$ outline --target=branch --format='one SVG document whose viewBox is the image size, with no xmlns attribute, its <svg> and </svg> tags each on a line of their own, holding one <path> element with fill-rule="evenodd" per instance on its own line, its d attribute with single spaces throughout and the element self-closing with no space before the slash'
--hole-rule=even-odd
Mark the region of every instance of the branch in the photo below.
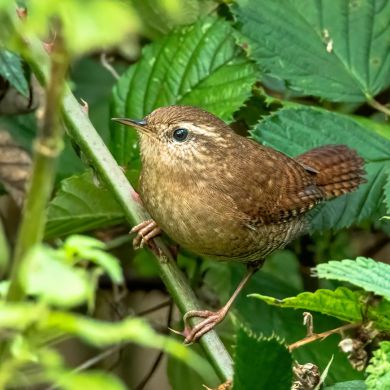
<svg viewBox="0 0 390 390">
<path fill-rule="evenodd" d="M 99 174 L 101 178 L 113 194 L 123 209 L 125 216 L 129 223 L 136 224 L 150 218 L 139 202 L 136 201 L 136 193 L 110 153 L 90 121 L 71 92 L 67 88 L 62 104 L 63 115 L 70 136 L 78 145 Z M 182 313 L 192 310 L 197 310 L 201 308 L 194 293 L 184 275 L 178 267 L 171 254 L 162 240 L 159 238 L 154 240 L 157 250 L 153 252 L 163 281 L 176 304 Z M 222 380 L 232 379 L 233 374 L 232 359 L 214 330 L 201 337 L 200 343 L 209 360 Z M 47 66 L 49 59 L 38 40 L 29 39 L 29 47 L 26 53 L 25 58 L 39 81 L 45 86 L 47 80 Z M 195 319 L 192 324 L 198 323 L 200 319 Z"/>
</svg>

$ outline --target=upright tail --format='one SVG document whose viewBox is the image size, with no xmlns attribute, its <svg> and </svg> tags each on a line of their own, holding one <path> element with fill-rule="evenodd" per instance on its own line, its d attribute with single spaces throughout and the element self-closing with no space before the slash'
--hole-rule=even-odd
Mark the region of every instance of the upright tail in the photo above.
<svg viewBox="0 0 390 390">
<path fill-rule="evenodd" d="M 365 175 L 364 166 L 364 160 L 359 156 L 355 150 L 351 149 L 344 145 L 328 145 L 316 148 L 296 157 L 296 160 L 302 164 L 308 171 L 314 173 L 317 186 L 323 190 L 327 199 L 330 199 L 356 190 L 360 184 L 366 182 L 363 176 Z"/>
</svg>

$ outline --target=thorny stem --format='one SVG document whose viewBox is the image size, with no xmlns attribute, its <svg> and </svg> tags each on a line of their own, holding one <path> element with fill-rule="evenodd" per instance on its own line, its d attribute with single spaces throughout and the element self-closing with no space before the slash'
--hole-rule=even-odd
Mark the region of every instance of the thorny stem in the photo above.
<svg viewBox="0 0 390 390">
<path fill-rule="evenodd" d="M 362 325 L 361 323 L 353 323 L 351 324 L 347 324 L 331 330 L 320 333 L 313 333 L 313 334 L 302 339 L 294 343 L 290 344 L 288 348 L 290 352 L 295 349 L 302 347 L 302 346 L 312 342 L 320 339 L 322 340 L 333 334 L 340 333 L 347 330 L 356 328 Z"/>
<path fill-rule="evenodd" d="M 33 246 L 42 241 L 46 219 L 45 209 L 53 188 L 55 176 L 57 158 L 62 148 L 63 129 L 60 124 L 60 105 L 68 62 L 63 47 L 60 35 L 56 41 L 52 55 L 50 75 L 46 91 L 46 105 L 44 110 L 42 126 L 34 143 L 34 153 L 32 170 L 22 214 L 22 219 L 19 229 L 11 271 L 10 286 L 6 298 L 11 301 L 20 301 L 26 294 L 19 278 L 21 267 L 26 254 Z"/>
</svg>

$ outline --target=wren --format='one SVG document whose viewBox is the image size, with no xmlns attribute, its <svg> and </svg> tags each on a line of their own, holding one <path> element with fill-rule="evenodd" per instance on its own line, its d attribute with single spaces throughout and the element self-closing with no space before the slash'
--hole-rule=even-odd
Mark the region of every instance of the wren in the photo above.
<svg viewBox="0 0 390 390">
<path fill-rule="evenodd" d="M 142 223 L 131 230 L 138 234 L 134 240 L 135 247 L 142 246 L 162 230 L 181 246 L 199 254 L 219 260 L 231 260 L 241 262 L 248 266 L 248 273 L 224 307 L 216 312 L 206 311 L 192 311 L 185 314 L 185 343 L 194 342 L 221 321 L 225 317 L 235 298 L 253 273 L 258 269 L 267 255 L 284 246 L 307 230 L 309 223 L 307 213 L 320 203 L 353 191 L 364 181 L 363 159 L 353 150 L 344 145 L 328 145 L 316 148 L 294 158 L 235 133 L 230 127 L 217 117 L 203 110 L 190 106 L 169 106 L 156 109 L 142 120 L 119 118 L 112 119 L 136 129 L 139 133 L 142 168 L 140 179 L 140 198 L 153 219 Z M 186 321 L 191 317 L 205 318 L 191 330 Z"/>
</svg>

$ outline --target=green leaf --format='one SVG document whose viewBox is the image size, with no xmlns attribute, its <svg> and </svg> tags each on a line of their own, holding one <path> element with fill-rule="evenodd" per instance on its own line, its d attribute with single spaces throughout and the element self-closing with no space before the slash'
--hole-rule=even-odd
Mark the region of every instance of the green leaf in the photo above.
<svg viewBox="0 0 390 390">
<path fill-rule="evenodd" d="M 298 308 L 307 310 L 320 312 L 329 315 L 348 321 L 353 322 L 360 321 L 362 316 L 359 301 L 363 294 L 360 292 L 355 292 L 343 287 L 338 287 L 335 291 L 323 289 L 316 290 L 314 293 L 308 292 L 303 292 L 295 297 L 287 298 L 281 300 L 271 297 L 258 294 L 252 294 L 248 296 L 259 299 L 268 304 L 281 307 Z"/>
<path fill-rule="evenodd" d="M 126 390 L 126 386 L 119 379 L 114 376 L 104 372 L 95 371 L 95 372 L 89 371 L 85 373 L 71 373 L 63 375 L 57 382 L 58 385 L 60 385 L 61 389 L 70 390 L 88 389 L 91 390 L 99 390 L 103 389 L 108 390 Z"/>
<path fill-rule="evenodd" d="M 0 75 L 5 79 L 20 93 L 25 97 L 29 97 L 29 88 L 28 83 L 25 77 L 21 61 L 19 56 L 12 52 L 6 49 L 0 48 Z"/>
<path fill-rule="evenodd" d="M 39 0 L 29 0 L 28 15 L 22 27 L 26 34 L 32 34 L 47 35 L 49 28 L 51 19 L 55 16 L 60 18 L 62 26 L 62 33 L 64 36 L 67 47 L 72 55 L 78 55 L 96 49 L 102 49 L 102 47 L 108 47 L 119 42 L 128 34 L 136 31 L 138 27 L 138 20 L 131 8 L 126 3 L 115 0 L 113 1 L 107 1 L 91 0 L 87 1 L 69 0 L 65 2 L 59 2 L 55 0 L 47 0 L 43 2 Z"/>
<path fill-rule="evenodd" d="M 290 388 L 292 380 L 292 358 L 286 347 L 276 337 L 270 338 L 258 337 L 253 334 L 244 328 L 239 328 L 237 335 L 237 340 L 236 351 L 234 359 L 234 365 L 235 369 L 233 379 L 233 390 L 262 389 L 284 390 Z"/>
<path fill-rule="evenodd" d="M 385 301 L 370 305 L 366 294 L 362 291 L 353 291 L 344 287 L 340 287 L 335 290 L 318 289 L 314 293 L 308 292 L 304 292 L 294 297 L 286 298 L 281 300 L 268 296 L 257 294 L 250 294 L 249 297 L 257 298 L 270 305 L 287 308 L 302 309 L 319 312 L 328 315 L 350 322 L 357 322 L 365 320 L 372 320 L 378 328 L 385 329 L 390 329 L 390 303 Z M 362 313 L 366 314 L 364 319 Z"/>
<path fill-rule="evenodd" d="M 334 101 L 359 102 L 371 99 L 390 85 L 390 60 L 386 38 L 390 33 L 390 3 L 384 0 L 347 1 L 331 0 L 319 2 L 308 0 L 283 0 L 276 2 L 265 0 L 257 1 L 237 0 L 233 10 L 239 23 L 239 27 L 249 46 L 248 50 L 262 69 L 272 76 L 285 80 L 292 89 Z"/>
<path fill-rule="evenodd" d="M 68 237 L 64 243 L 63 249 L 68 256 L 74 261 L 76 257 L 79 260 L 87 260 L 94 263 L 99 266 L 109 275 L 113 282 L 118 284 L 123 282 L 123 276 L 121 266 L 119 262 L 115 257 L 104 251 L 106 247 L 103 242 L 93 238 L 85 236 L 75 235 Z"/>
<path fill-rule="evenodd" d="M 390 341 L 384 341 L 380 343 L 380 348 L 373 352 L 373 356 L 368 367 L 367 367 L 366 371 L 369 375 L 366 380 L 367 390 L 384 390 L 390 388 Z"/>
<path fill-rule="evenodd" d="M 142 0 L 144 1 L 131 0 L 131 3 L 139 15 L 142 21 L 142 33 L 151 39 L 155 39 L 167 33 L 177 26 L 187 25 L 195 22 L 204 15 L 208 14 L 211 10 L 218 5 L 212 0 L 175 0 L 171 1 L 151 0 Z"/>
<path fill-rule="evenodd" d="M 72 307 L 85 302 L 88 297 L 89 289 L 88 273 L 83 269 L 72 268 L 70 264 L 65 263 L 60 253 L 53 249 L 42 246 L 37 246 L 30 250 L 27 254 L 21 270 L 21 277 L 22 283 L 29 295 L 38 296 L 40 299 L 49 304 L 62 307 Z"/>
<path fill-rule="evenodd" d="M 294 108 L 285 108 L 267 117 L 255 127 L 251 133 L 254 139 L 292 156 L 298 155 L 316 147 L 328 144 L 346 144 L 357 151 L 365 160 L 366 177 L 369 183 L 361 185 L 357 191 L 327 202 L 319 209 L 315 211 L 315 216 L 311 223 L 313 229 L 318 230 L 343 228 L 367 219 L 377 213 L 384 198 L 384 189 L 387 178 L 386 173 L 390 168 L 390 141 L 372 132 L 348 117 L 318 109 L 298 106 Z"/>
<path fill-rule="evenodd" d="M 139 318 L 131 317 L 126 318 L 118 322 L 110 322 L 100 321 L 69 312 L 49 310 L 43 305 L 28 303 L 10 303 L 0 302 L 0 329 L 12 329 L 24 331 L 34 326 L 42 332 L 54 331 L 77 337 L 89 344 L 93 346 L 101 348 L 120 343 L 132 342 L 145 347 L 160 349 L 191 366 L 194 369 L 202 376 L 207 375 L 208 371 L 207 363 L 197 354 L 185 346 L 180 342 L 168 337 L 160 335 L 154 331 L 152 327 L 145 321 Z"/>
<path fill-rule="evenodd" d="M 229 23 L 219 18 L 213 18 L 209 17 L 189 27 L 184 28 L 146 47 L 139 62 L 128 69 L 113 90 L 112 116 L 120 117 L 141 118 L 158 107 L 175 104 L 192 105 L 202 107 L 226 120 L 230 120 L 233 114 L 250 95 L 252 86 L 256 78 L 256 71 L 254 67 L 235 44 L 234 31 Z M 112 123 L 111 136 L 112 151 L 119 163 L 125 165 L 138 158 L 135 132 L 116 123 Z"/>
<path fill-rule="evenodd" d="M 330 261 L 327 263 L 317 265 L 316 269 L 316 273 L 320 279 L 321 278 L 344 281 L 353 284 L 366 290 L 382 296 L 389 300 L 390 300 L 390 281 L 389 277 L 390 273 L 390 265 L 369 258 L 359 257 L 355 260 Z"/>
<path fill-rule="evenodd" d="M 50 238 L 72 234 L 109 226 L 120 223 L 124 221 L 123 211 L 112 195 L 110 191 L 101 185 L 95 184 L 92 173 L 88 172 L 78 176 L 73 176 L 62 181 L 60 189 L 54 198 L 49 204 L 48 209 L 45 237 Z"/>
<path fill-rule="evenodd" d="M 364 390 L 368 389 L 364 381 L 360 380 L 355 380 L 353 381 L 348 381 L 336 383 L 334 385 L 325 387 L 324 390 Z"/>
<path fill-rule="evenodd" d="M 242 324 L 257 333 L 270 337 L 277 332 L 278 336 L 284 338 L 289 344 L 301 339 L 306 336 L 306 329 L 302 324 L 302 311 L 285 308 L 272 307 L 256 299 L 248 299 L 246 295 L 258 292 L 281 299 L 287 297 L 297 295 L 300 291 L 290 286 L 290 276 L 294 271 L 290 270 L 289 277 L 282 280 L 274 275 L 261 271 L 256 274 L 237 298 L 231 315 L 234 315 L 236 325 Z M 362 375 L 352 368 L 345 354 L 340 351 L 337 345 L 340 340 L 338 336 L 332 336 L 320 342 L 309 344 L 305 347 L 294 350 L 293 355 L 295 359 L 301 362 L 315 362 L 321 370 L 325 368 L 331 356 L 334 355 L 334 363 L 330 370 L 328 378 L 334 381 L 361 379 Z M 224 281 L 223 291 L 226 295 L 226 284 L 230 284 L 230 295 L 236 287 L 243 276 L 244 270 L 238 264 L 219 264 L 222 269 L 231 271 L 231 278 L 224 275 L 220 279 Z M 343 323 L 336 318 L 316 313 L 313 317 L 317 333 L 340 327 Z M 283 273 L 283 269 L 279 269 L 274 272 Z M 218 273 L 213 279 L 218 281 Z M 228 339 L 228 343 L 232 344 L 232 340 Z M 382 311 L 386 312 L 385 306 Z M 227 299 L 223 297 L 222 302 Z M 298 268 L 295 272 L 299 273 Z M 388 305 L 386 310 L 390 309 Z"/>
</svg>

